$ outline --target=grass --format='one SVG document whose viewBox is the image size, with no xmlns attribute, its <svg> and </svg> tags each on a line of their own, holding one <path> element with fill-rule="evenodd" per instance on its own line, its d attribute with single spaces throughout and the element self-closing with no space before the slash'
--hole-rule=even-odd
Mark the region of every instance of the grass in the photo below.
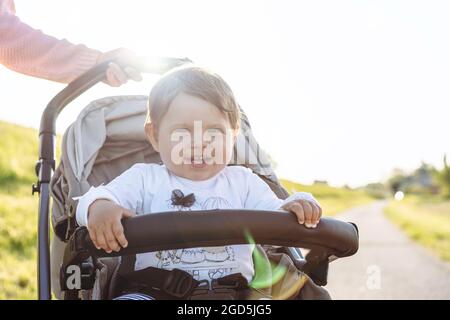
<svg viewBox="0 0 450 320">
<path fill-rule="evenodd" d="M 34 168 L 38 152 L 38 134 L 36 130 L 0 121 L 0 169 L 0 295 L 0 299 L 35 299 L 37 295 L 36 280 L 36 270 L 37 216 L 38 196 L 31 196 L 31 185 L 35 180 Z"/>
<path fill-rule="evenodd" d="M 31 196 L 30 187 L 27 185 L 19 188 L 12 194 L 0 192 L 0 270 L 0 299 L 34 299 L 36 296 L 36 251 L 37 227 L 37 212 L 38 198 Z"/>
<path fill-rule="evenodd" d="M 31 183 L 34 179 L 34 167 L 38 150 L 37 140 L 38 135 L 36 130 L 15 125 L 6 122 L 0 121 L 0 179 L 0 188 L 3 190 L 7 189 L 12 190 L 18 186 L 27 183 Z M 33 158 L 29 156 L 34 155 Z"/>
<path fill-rule="evenodd" d="M 34 129 L 12 124 L 4 121 L 0 121 L 0 169 L 0 295 L 0 299 L 36 299 L 37 295 L 36 277 L 37 257 L 36 253 L 37 241 L 37 217 L 38 199 L 37 195 L 31 196 L 31 186 L 36 180 L 34 168 L 38 155 L 38 131 Z M 60 144 L 60 137 L 57 137 L 57 143 Z M 57 148 L 57 156 L 59 153 L 59 148 Z"/>
<path fill-rule="evenodd" d="M 370 196 L 363 190 L 353 190 L 349 189 L 332 187 L 324 184 L 305 185 L 286 180 L 281 178 L 280 182 L 291 194 L 295 192 L 309 192 L 320 202 L 324 216 L 333 216 L 341 212 L 353 207 L 366 204 L 374 201 L 374 198 Z"/>
<path fill-rule="evenodd" d="M 396 201 L 392 200 L 385 209 L 385 213 L 387 217 L 402 229 L 414 240 L 428 248 L 442 259 L 446 261 L 450 261 L 450 200 L 442 198 L 438 196 L 407 196 L 401 201 Z"/>
</svg>

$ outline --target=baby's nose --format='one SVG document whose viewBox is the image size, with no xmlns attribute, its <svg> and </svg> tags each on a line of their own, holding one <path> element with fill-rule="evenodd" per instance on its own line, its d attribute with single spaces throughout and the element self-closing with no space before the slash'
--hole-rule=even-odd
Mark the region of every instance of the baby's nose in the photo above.
<svg viewBox="0 0 450 320">
<path fill-rule="evenodd" d="M 201 156 L 203 154 L 205 147 L 206 146 L 196 146 L 198 147 L 194 147 L 192 151 L 192 155 L 195 156 L 193 155 Z"/>
<path fill-rule="evenodd" d="M 194 139 L 193 144 L 193 151 L 201 152 L 205 149 L 209 142 L 202 139 Z"/>
</svg>

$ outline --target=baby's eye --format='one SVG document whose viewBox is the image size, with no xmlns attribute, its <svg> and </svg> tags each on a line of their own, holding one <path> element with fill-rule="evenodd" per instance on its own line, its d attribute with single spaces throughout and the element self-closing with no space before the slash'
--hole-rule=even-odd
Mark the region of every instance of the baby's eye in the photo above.
<svg viewBox="0 0 450 320">
<path fill-rule="evenodd" d="M 207 133 L 212 134 L 224 134 L 224 133 L 223 129 L 219 128 L 211 128 L 207 130 Z"/>
<path fill-rule="evenodd" d="M 224 134 L 223 130 L 219 128 L 210 128 L 212 129 L 208 129 L 205 133 L 205 137 L 209 139 L 213 140 L 217 138 L 221 138 Z"/>
<path fill-rule="evenodd" d="M 189 129 L 187 128 L 178 128 L 172 131 L 175 133 L 175 132 L 178 133 L 188 133 L 189 131 Z"/>
</svg>

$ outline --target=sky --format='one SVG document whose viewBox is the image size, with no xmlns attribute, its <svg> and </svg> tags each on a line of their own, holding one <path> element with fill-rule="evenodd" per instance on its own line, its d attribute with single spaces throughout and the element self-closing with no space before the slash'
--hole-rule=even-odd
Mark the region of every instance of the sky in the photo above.
<svg viewBox="0 0 450 320">
<path fill-rule="evenodd" d="M 218 1 L 66 0 L 16 0 L 17 15 L 26 23 L 51 35 L 104 51 L 124 46 L 143 56 L 164 56 L 189 57 L 195 62 L 219 73 L 230 85 L 250 120 L 257 140 L 276 162 L 277 176 L 310 184 L 315 180 L 325 180 L 336 186 L 348 185 L 354 187 L 386 179 L 395 167 L 411 171 L 424 161 L 441 168 L 443 155 L 450 152 L 450 1 L 362 1 L 286 1 Z M 41 114 L 48 102 L 65 85 L 18 74 L 0 66 L 0 119 L 38 128 Z M 61 134 L 89 101 L 110 95 L 133 94 L 148 94 L 156 76 L 146 76 L 142 82 L 113 88 L 100 84 L 66 107 L 58 120 L 57 129 Z"/>
</svg>

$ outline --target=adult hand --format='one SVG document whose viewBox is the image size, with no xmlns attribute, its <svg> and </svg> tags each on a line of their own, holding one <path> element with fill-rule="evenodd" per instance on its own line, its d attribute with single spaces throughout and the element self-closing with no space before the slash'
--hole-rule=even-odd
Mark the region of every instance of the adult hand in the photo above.
<svg viewBox="0 0 450 320">
<path fill-rule="evenodd" d="M 141 81 L 142 77 L 140 73 L 133 67 L 127 66 L 123 68 L 117 63 L 111 62 L 106 72 L 106 78 L 104 82 L 113 87 L 117 87 L 122 85 L 126 83 L 130 79 L 137 81 Z M 110 60 L 117 60 L 121 61 L 125 66 L 129 62 L 136 58 L 136 55 L 131 51 L 125 48 L 120 48 L 102 54 L 97 62 L 100 63 Z"/>
</svg>

